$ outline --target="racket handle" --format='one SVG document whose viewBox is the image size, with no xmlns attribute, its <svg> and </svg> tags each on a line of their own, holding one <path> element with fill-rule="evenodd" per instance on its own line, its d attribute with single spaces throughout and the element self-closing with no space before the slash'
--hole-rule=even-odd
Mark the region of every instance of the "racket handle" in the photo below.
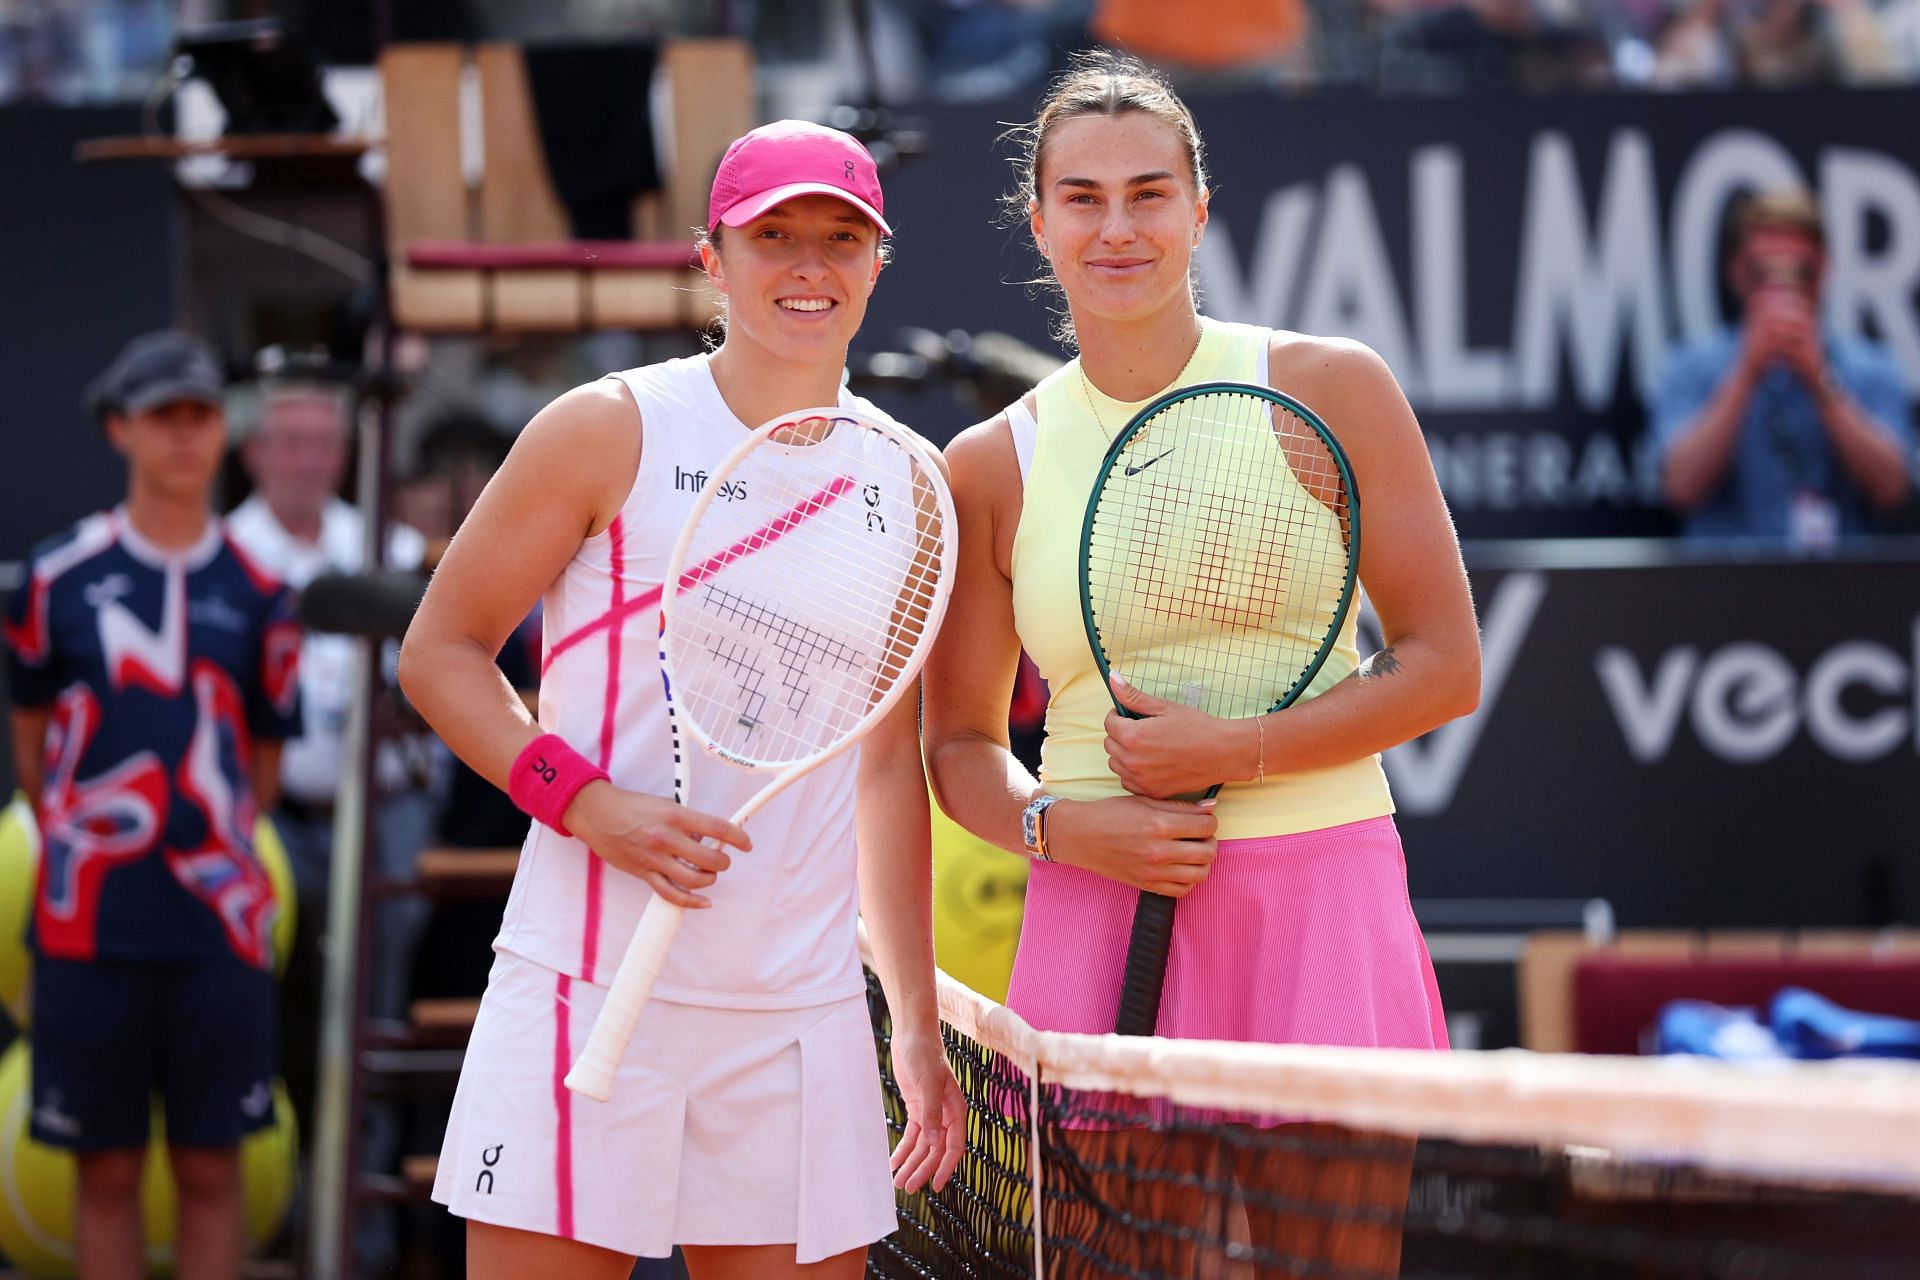
<svg viewBox="0 0 1920 1280">
<path fill-rule="evenodd" d="M 1132 926 L 1115 1029 L 1119 1035 L 1152 1036 L 1156 1029 L 1169 952 L 1176 899 L 1143 891 L 1139 895 Z"/>
<path fill-rule="evenodd" d="M 685 915 L 685 909 L 656 896 L 647 903 L 585 1045 L 564 1081 L 567 1089 L 604 1103 L 610 1095 L 614 1079 L 663 963 Z"/>
</svg>

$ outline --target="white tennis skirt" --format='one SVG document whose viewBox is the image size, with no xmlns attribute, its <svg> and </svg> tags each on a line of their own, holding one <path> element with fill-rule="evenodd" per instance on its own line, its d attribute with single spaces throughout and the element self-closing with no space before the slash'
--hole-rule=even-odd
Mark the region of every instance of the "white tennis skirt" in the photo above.
<svg viewBox="0 0 1920 1280">
<path fill-rule="evenodd" d="M 668 1257 L 674 1245 L 795 1245 L 797 1263 L 813 1262 L 872 1243 L 896 1227 L 886 1128 L 871 1029 L 863 997 L 801 1009 L 743 1010 L 650 1002 L 606 1104 L 576 1096 L 561 1083 L 600 1009 L 606 991 L 516 956 L 498 953 L 467 1052 L 436 1176 L 432 1198 L 467 1219 L 577 1240 L 635 1256 Z"/>
</svg>

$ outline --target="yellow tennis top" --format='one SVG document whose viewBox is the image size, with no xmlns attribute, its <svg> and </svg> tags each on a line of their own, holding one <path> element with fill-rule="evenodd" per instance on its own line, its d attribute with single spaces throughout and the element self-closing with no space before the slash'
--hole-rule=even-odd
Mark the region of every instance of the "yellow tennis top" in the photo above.
<svg viewBox="0 0 1920 1280">
<path fill-rule="evenodd" d="M 1085 511 L 1102 460 L 1113 437 L 1146 402 L 1126 403 L 1108 398 L 1082 376 L 1077 358 L 1037 386 L 1037 428 L 1025 480 L 1022 512 L 1012 549 L 1014 615 L 1018 636 L 1050 686 L 1041 775 L 1046 792 L 1065 798 L 1096 799 L 1125 793 L 1105 758 L 1103 721 L 1113 705 L 1096 665 L 1082 620 L 1078 578 L 1078 554 Z M 1237 839 L 1311 831 L 1392 813 L 1394 805 L 1378 755 L 1334 767 L 1225 786 L 1218 799 L 1219 838 Z M 1168 390 L 1207 381 L 1230 380 L 1268 385 L 1269 329 L 1207 320 L 1192 360 Z M 1314 697 L 1350 674 L 1357 665 L 1356 609 L 1351 611 L 1332 652 L 1300 700 Z"/>
</svg>

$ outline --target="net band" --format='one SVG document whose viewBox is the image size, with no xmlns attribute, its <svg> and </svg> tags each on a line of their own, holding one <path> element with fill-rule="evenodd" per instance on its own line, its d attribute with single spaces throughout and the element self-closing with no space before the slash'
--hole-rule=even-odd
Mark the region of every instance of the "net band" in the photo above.
<svg viewBox="0 0 1920 1280">
<path fill-rule="evenodd" d="M 1920 1274 L 1920 1069 L 1897 1063 L 1768 1064 L 1765 1070 L 1696 1058 L 1604 1058 L 1515 1051 L 1445 1053 L 1194 1042 L 1044 1032 L 939 974 L 942 1035 L 970 1103 L 968 1155 L 946 1191 L 901 1198 L 899 1230 L 870 1253 L 870 1274 L 909 1276 L 1189 1277 L 1314 1276 L 1377 1280 L 1393 1277 L 1892 1277 Z M 876 1038 L 884 1074 L 890 1025 L 883 995 L 869 979 Z M 898 1133 L 905 1114 L 890 1090 L 890 1121 Z"/>
</svg>

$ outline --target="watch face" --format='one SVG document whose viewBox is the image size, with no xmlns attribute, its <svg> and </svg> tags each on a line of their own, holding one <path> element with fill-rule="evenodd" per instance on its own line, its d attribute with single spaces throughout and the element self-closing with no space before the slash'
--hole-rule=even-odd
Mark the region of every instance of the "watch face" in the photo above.
<svg viewBox="0 0 1920 1280">
<path fill-rule="evenodd" d="M 1038 797 L 1023 810 L 1022 819 L 1023 839 L 1028 852 L 1037 851 L 1039 842 L 1038 828 L 1041 812 L 1051 804 L 1051 797 L 1043 795 Z"/>
</svg>

